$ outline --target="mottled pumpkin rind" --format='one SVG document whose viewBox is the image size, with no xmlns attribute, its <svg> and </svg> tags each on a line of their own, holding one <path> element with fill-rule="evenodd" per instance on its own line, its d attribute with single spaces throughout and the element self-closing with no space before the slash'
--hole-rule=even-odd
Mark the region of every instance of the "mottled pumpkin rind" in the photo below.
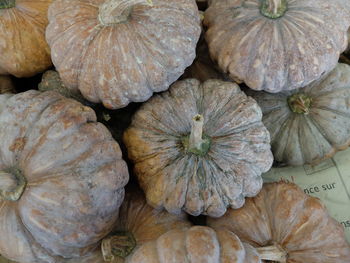
<svg viewBox="0 0 350 263">
<path fill-rule="evenodd" d="M 262 190 L 256 197 L 247 199 L 245 206 L 237 210 L 229 209 L 223 217 L 216 219 L 212 218 L 208 218 L 207 222 L 209 226 L 213 228 L 226 229 L 235 233 L 243 242 L 247 242 L 256 248 L 274 244 L 280 245 L 287 254 L 287 263 L 303 263 L 308 262 L 331 263 L 344 263 L 350 261 L 350 245 L 346 242 L 344 229 L 341 224 L 331 217 L 325 207 L 318 198 L 312 197 L 307 195 L 296 185 L 292 183 L 282 182 L 265 184 Z"/>
<path fill-rule="evenodd" d="M 0 74 L 10 74 L 20 78 L 25 77 L 30 77 L 44 71 L 52 65 L 49 47 L 45 39 L 45 30 L 48 23 L 47 16 L 48 7 L 52 0 L 36 0 L 32 1 L 26 0 L 16 0 L 16 7 L 7 9 L 0 10 Z"/>
<path fill-rule="evenodd" d="M 19 201 L 15 202 L 5 201 L 0 201 L 0 253 L 7 258 L 24 263 L 51 263 L 58 262 L 63 257 L 79 257 L 94 249 L 102 238 L 109 233 L 117 220 L 119 207 L 124 197 L 124 186 L 128 180 L 128 172 L 126 164 L 123 160 L 119 146 L 113 139 L 108 130 L 101 124 L 96 122 L 96 116 L 92 109 L 84 106 L 73 100 L 65 98 L 54 92 L 40 92 L 32 90 L 15 95 L 0 95 L 0 170 L 15 166 L 20 169 L 27 181 L 27 185 Z"/>
<path fill-rule="evenodd" d="M 198 80 L 188 79 L 174 83 L 169 91 L 153 97 L 150 101 L 144 104 L 134 116 L 131 125 L 124 134 L 124 141 L 127 147 L 129 157 L 135 164 L 134 170 L 140 184 L 145 192 L 149 204 L 155 207 L 165 207 L 170 213 L 177 213 L 182 210 L 193 215 L 206 214 L 217 217 L 223 214 L 228 206 L 236 208 L 243 206 L 245 196 L 254 196 L 260 191 L 262 183 L 261 173 L 270 169 L 273 159 L 270 150 L 269 135 L 261 120 L 262 115 L 260 109 L 252 98 L 246 96 L 236 84 L 219 80 L 209 80 L 201 84 Z M 190 134 L 192 118 L 197 114 L 201 114 L 204 118 L 203 134 L 211 139 L 211 145 L 207 154 L 202 157 L 184 151 L 182 139 Z"/>
</svg>

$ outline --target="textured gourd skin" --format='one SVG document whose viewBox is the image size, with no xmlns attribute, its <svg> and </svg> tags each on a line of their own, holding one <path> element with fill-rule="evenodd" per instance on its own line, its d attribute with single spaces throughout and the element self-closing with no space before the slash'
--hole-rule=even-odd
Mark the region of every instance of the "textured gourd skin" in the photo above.
<svg viewBox="0 0 350 263">
<path fill-rule="evenodd" d="M 316 198 L 307 195 L 295 184 L 282 182 L 276 183 L 265 184 L 262 190 L 256 197 L 247 199 L 244 207 L 237 210 L 229 209 L 223 217 L 217 219 L 213 218 L 208 218 L 208 225 L 215 229 L 219 229 L 224 228 L 235 233 L 242 241 L 250 244 L 254 247 L 261 247 L 276 244 L 280 245 L 288 254 L 286 263 L 343 263 L 350 262 L 350 247 L 345 238 L 344 230 L 341 224 L 331 218 L 323 204 Z"/>
<path fill-rule="evenodd" d="M 253 196 L 258 193 L 262 185 L 261 173 L 270 169 L 273 159 L 270 150 L 269 134 L 261 121 L 262 116 L 260 109 L 254 100 L 243 93 L 236 84 L 219 80 L 209 80 L 201 84 L 198 80 L 188 79 L 174 83 L 169 91 L 154 97 L 148 102 L 143 105 L 133 118 L 132 124 L 124 134 L 124 141 L 127 147 L 129 157 L 135 164 L 134 170 L 140 184 L 145 192 L 149 204 L 156 207 L 163 207 L 171 213 L 177 213 L 182 210 L 193 215 L 206 214 L 212 216 L 220 216 L 225 212 L 227 207 L 239 208 L 243 205 L 245 196 Z M 211 139 L 211 144 L 208 152 L 203 157 L 184 150 L 183 138 L 188 136 L 191 130 L 192 118 L 197 114 L 202 114 L 204 118 L 203 134 Z"/>
<path fill-rule="evenodd" d="M 12 81 L 10 77 L 8 76 L 0 76 L 0 94 L 9 93 L 14 93 L 15 91 L 15 89 Z"/>
<path fill-rule="evenodd" d="M 350 66 L 345 64 L 339 64 L 336 68 L 326 76 L 304 88 L 292 91 L 271 94 L 263 92 L 249 92 L 248 94 L 254 97 L 257 101 L 263 112 L 263 121 L 270 133 L 271 137 L 272 150 L 276 161 L 291 165 L 315 164 L 324 159 L 332 157 L 337 151 L 346 149 L 350 143 Z M 288 97 L 298 93 L 303 93 L 312 99 L 310 109 L 308 114 L 300 114 L 292 112 L 287 101 Z"/>
<path fill-rule="evenodd" d="M 75 90 L 79 89 L 85 98 L 95 103 L 101 102 L 108 108 L 122 108 L 132 101 L 141 102 L 147 100 L 153 93 L 168 89 L 169 85 L 178 79 L 184 71 L 184 69 L 192 63 L 195 57 L 195 47 L 201 33 L 199 12 L 194 0 L 153 0 L 153 6 L 135 6 L 129 20 L 123 23 L 105 26 L 99 22 L 99 6 L 105 2 L 104 0 L 87 1 L 71 0 L 56 0 L 49 8 L 49 25 L 46 32 L 46 36 L 52 52 L 52 60 L 64 83 L 67 87 Z"/>
<path fill-rule="evenodd" d="M 42 93 L 32 90 L 27 92 L 14 95 L 0 95 L 0 171 L 12 167 L 17 167 L 27 180 L 27 185 L 22 195 L 18 201 L 0 201 L 0 253 L 7 258 L 20 262 L 29 263 L 59 262 L 60 257 L 78 257 L 94 249 L 102 238 L 112 229 L 118 216 L 118 210 L 124 197 L 124 186 L 128 180 L 128 172 L 126 164 L 122 159 L 120 148 L 106 128 L 101 124 L 96 122 L 96 116 L 92 109 L 88 108 L 73 100 L 67 99 L 55 92 L 48 92 Z"/>
<path fill-rule="evenodd" d="M 0 9 L 0 74 L 10 74 L 19 77 L 29 77 L 43 71 L 51 66 L 50 50 L 45 39 L 45 30 L 48 23 L 47 16 L 48 7 L 52 0 L 16 0 L 16 6 L 8 9 Z"/>
<path fill-rule="evenodd" d="M 341 1 L 317 0 L 287 0 L 287 10 L 282 17 L 275 19 L 267 18 L 261 14 L 260 9 L 261 0 L 217 0 L 211 2 L 205 13 L 204 24 L 208 26 L 206 36 L 211 56 L 218 64 L 222 71 L 229 74 L 234 80 L 245 82 L 248 87 L 255 90 L 263 90 L 274 93 L 303 87 L 330 71 L 336 66 L 340 53 L 344 51 L 347 45 L 347 33 L 350 23 L 350 13 L 346 11 Z"/>
</svg>

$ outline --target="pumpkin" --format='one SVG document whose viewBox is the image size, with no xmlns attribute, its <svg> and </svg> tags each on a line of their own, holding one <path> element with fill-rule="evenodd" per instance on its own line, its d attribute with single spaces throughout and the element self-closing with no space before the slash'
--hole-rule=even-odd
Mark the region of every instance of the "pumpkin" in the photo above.
<svg viewBox="0 0 350 263">
<path fill-rule="evenodd" d="M 68 260 L 69 263 L 103 263 L 105 257 L 108 261 L 119 262 L 123 262 L 123 259 L 135 251 L 144 244 L 155 240 L 168 231 L 179 228 L 179 229 L 191 227 L 191 223 L 187 219 L 185 214 L 181 213 L 178 215 L 172 215 L 163 210 L 157 210 L 148 205 L 144 196 L 141 190 L 132 186 L 127 188 L 125 199 L 120 209 L 119 219 L 111 234 L 102 241 L 102 250 L 100 246 L 93 254 L 77 259 Z"/>
<path fill-rule="evenodd" d="M 102 102 L 108 109 L 122 108 L 132 101 L 141 102 L 151 97 L 152 93 L 168 89 L 169 85 L 178 79 L 184 71 L 193 61 L 195 57 L 195 48 L 201 31 L 199 14 L 195 0 L 97 0 L 91 1 L 69 0 L 55 0 L 49 8 L 49 25 L 45 33 L 52 52 L 52 60 L 64 83 L 69 88 L 75 90 L 79 89 L 85 98 L 95 103 Z"/>
<path fill-rule="evenodd" d="M 55 92 L 42 92 L 32 90 L 16 95 L 5 94 L 0 96 L 0 240 L 0 253 L 6 258 L 25 263 L 57 262 L 60 257 L 77 257 L 85 254 L 94 249 L 99 243 L 112 229 L 118 217 L 118 210 L 124 196 L 124 186 L 128 180 L 128 172 L 126 164 L 122 159 L 119 145 L 115 142 L 107 129 L 101 124 L 96 122 L 96 116 L 92 109 L 84 106 L 73 100 L 67 99 Z"/>
<path fill-rule="evenodd" d="M 7 93 L 14 93 L 15 91 L 14 85 L 10 77 L 6 76 L 0 76 L 0 94 Z"/>
<path fill-rule="evenodd" d="M 281 182 L 265 184 L 262 190 L 256 197 L 247 199 L 244 207 L 237 210 L 229 209 L 223 217 L 219 218 L 208 218 L 208 225 L 215 229 L 224 229 L 234 232 L 243 242 L 247 242 L 260 251 L 267 250 L 266 246 L 270 246 L 269 251 L 273 254 L 281 258 L 274 261 L 286 263 L 341 263 L 350 262 L 350 247 L 345 238 L 344 230 L 340 223 L 330 217 L 324 205 L 317 198 L 306 195 L 299 187 L 292 183 Z"/>
<path fill-rule="evenodd" d="M 45 39 L 45 30 L 48 23 L 47 16 L 48 7 L 52 0 L 0 0 L 0 74 L 11 74 L 17 77 L 29 77 L 43 71 L 51 66 L 50 51 Z"/>
<path fill-rule="evenodd" d="M 339 150 L 346 149 L 350 143 L 350 109 L 349 105 L 350 91 L 350 66 L 343 64 L 339 64 L 331 73 L 317 81 L 304 88 L 291 91 L 282 92 L 277 94 L 271 94 L 263 92 L 249 92 L 249 94 L 255 98 L 262 109 L 263 113 L 263 121 L 270 133 L 271 137 L 271 142 L 275 160 L 284 164 L 292 165 L 315 164 L 324 159 L 332 157 Z"/>
<path fill-rule="evenodd" d="M 340 1 L 318 0 L 235 0 L 229 1 L 217 0 L 209 2 L 209 7 L 205 12 L 204 23 L 208 28 L 206 36 L 211 56 L 218 64 L 222 71 L 226 73 L 235 80 L 245 82 L 248 87 L 255 90 L 263 90 L 274 93 L 286 90 L 291 90 L 305 86 L 330 71 L 336 66 L 340 53 L 346 49 L 347 43 L 347 33 L 350 23 L 350 13 L 345 11 L 344 4 Z"/>
<path fill-rule="evenodd" d="M 132 120 L 131 125 L 124 134 L 124 141 L 130 158 L 135 164 L 134 170 L 140 184 L 145 192 L 149 204 L 155 207 L 163 207 L 172 214 L 183 210 L 192 215 L 206 214 L 212 216 L 220 216 L 225 213 L 227 207 L 239 208 L 243 205 L 245 196 L 253 196 L 258 193 L 262 185 L 261 173 L 270 169 L 273 160 L 270 148 L 269 134 L 261 121 L 262 114 L 260 109 L 254 100 L 243 93 L 236 84 L 219 80 L 208 80 L 202 83 L 194 79 L 188 79 L 174 83 L 169 91 L 154 97 L 149 101 L 143 104 Z"/>
</svg>

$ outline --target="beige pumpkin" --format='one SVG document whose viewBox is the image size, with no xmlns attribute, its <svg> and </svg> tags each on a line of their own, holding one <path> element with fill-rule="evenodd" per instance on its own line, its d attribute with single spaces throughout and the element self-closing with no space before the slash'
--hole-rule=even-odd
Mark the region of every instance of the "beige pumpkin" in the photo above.
<svg viewBox="0 0 350 263">
<path fill-rule="evenodd" d="M 262 184 L 261 173 L 267 171 L 271 167 L 273 158 L 270 149 L 269 135 L 261 120 L 262 115 L 260 109 L 254 100 L 243 93 L 236 84 L 219 80 L 209 80 L 203 83 L 193 79 L 187 79 L 175 83 L 168 91 L 154 97 L 142 106 L 134 116 L 131 125 L 124 134 L 124 139 L 130 159 L 135 163 L 134 170 L 140 184 L 145 192 L 149 204 L 155 207 L 163 208 L 172 213 L 177 213 L 182 210 L 193 215 L 205 214 L 213 216 L 220 216 L 225 213 L 227 207 L 239 208 L 243 205 L 245 196 L 254 196 L 260 191 Z"/>
<path fill-rule="evenodd" d="M 158 92 L 168 89 L 169 85 L 178 79 L 184 71 L 193 61 L 195 57 L 195 48 L 201 31 L 199 14 L 195 0 L 97 0 L 91 1 L 69 0 L 55 0 L 49 10 L 49 24 L 46 31 L 46 36 L 52 52 L 52 60 L 64 83 L 69 88 L 75 90 L 79 89 L 85 98 L 96 103 L 101 102 L 108 108 L 114 109 L 124 107 L 130 102 L 142 102 L 150 98 L 153 92 Z"/>
<path fill-rule="evenodd" d="M 249 92 L 248 94 L 255 98 L 263 112 L 263 121 L 270 133 L 272 148 L 275 160 L 284 164 L 292 165 L 315 164 L 324 159 L 332 157 L 337 151 L 346 149 L 350 144 L 350 109 L 349 105 L 350 95 L 350 66 L 345 64 L 338 64 L 336 68 L 330 73 L 319 80 L 312 83 L 305 88 L 273 94 L 262 92 Z"/>
<path fill-rule="evenodd" d="M 10 74 L 19 77 L 29 77 L 41 72 L 51 66 L 50 50 L 45 38 L 45 30 L 48 23 L 47 16 L 48 7 L 52 0 L 0 0 L 0 74 Z"/>
<path fill-rule="evenodd" d="M 350 246 L 345 239 L 344 229 L 341 224 L 330 217 L 326 209 L 319 199 L 306 195 L 296 184 L 281 182 L 275 183 L 265 184 L 262 190 L 256 197 L 247 199 L 245 206 L 237 210 L 229 209 L 223 217 L 219 218 L 208 218 L 208 225 L 215 229 L 224 229 L 234 232 L 242 241 L 250 244 L 259 251 L 264 251 L 265 256 L 270 249 L 270 256 L 275 255 L 280 258 L 272 262 L 291 263 L 345 263 L 350 262 Z M 270 258 L 262 256 L 268 263 Z M 265 246 L 270 246 L 267 250 Z"/>
<path fill-rule="evenodd" d="M 275 93 L 280 91 L 296 89 L 307 85 L 333 69 L 338 61 L 340 53 L 346 49 L 347 43 L 347 31 L 350 25 L 350 14 L 346 9 L 342 0 L 246 0 L 216 0 L 209 3 L 209 8 L 205 11 L 204 24 L 208 27 L 206 36 L 211 56 L 218 64 L 222 71 L 235 80 L 245 82 L 248 87 L 255 90 L 263 90 Z"/>
<path fill-rule="evenodd" d="M 15 95 L 5 94 L 0 96 L 0 240 L 0 254 L 9 259 L 25 263 L 50 263 L 57 262 L 63 257 L 79 257 L 94 249 L 99 243 L 112 229 L 118 217 L 118 211 L 124 197 L 124 186 L 128 180 L 128 172 L 126 164 L 122 159 L 120 148 L 107 129 L 101 124 L 96 122 L 96 116 L 92 109 L 73 100 L 67 99 L 55 92 L 41 92 L 32 90 Z"/>
</svg>

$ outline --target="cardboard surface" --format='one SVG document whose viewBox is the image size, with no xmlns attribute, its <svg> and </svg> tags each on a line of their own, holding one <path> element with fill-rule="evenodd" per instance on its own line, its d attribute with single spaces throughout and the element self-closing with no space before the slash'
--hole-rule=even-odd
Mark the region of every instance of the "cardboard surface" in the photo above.
<svg viewBox="0 0 350 263">
<path fill-rule="evenodd" d="M 348 242 L 350 242 L 350 147 L 348 150 L 339 152 L 331 159 L 326 160 L 318 165 L 314 166 L 306 165 L 298 167 L 293 167 L 273 168 L 267 173 L 263 175 L 264 182 L 269 182 L 278 181 L 282 179 L 293 182 L 300 186 L 307 194 L 317 197 L 325 204 L 331 216 L 340 222 L 344 226 Z"/>
</svg>

